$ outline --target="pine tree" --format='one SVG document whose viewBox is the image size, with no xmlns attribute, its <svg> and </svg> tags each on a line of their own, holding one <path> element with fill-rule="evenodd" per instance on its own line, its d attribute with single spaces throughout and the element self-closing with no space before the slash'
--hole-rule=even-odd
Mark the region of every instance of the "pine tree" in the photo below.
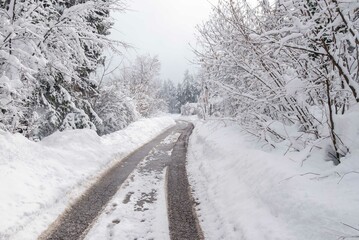
<svg viewBox="0 0 359 240">
<path fill-rule="evenodd" d="M 198 101 L 198 97 L 200 92 L 199 88 L 199 84 L 195 81 L 194 77 L 190 74 L 188 70 L 186 70 L 184 74 L 183 82 L 182 83 L 178 85 L 178 100 L 180 105 L 183 105 L 187 103 L 194 103 Z"/>
<path fill-rule="evenodd" d="M 161 89 L 159 93 L 159 98 L 164 100 L 166 102 L 169 114 L 170 113 L 179 113 L 178 104 L 177 94 L 177 90 L 171 80 L 165 80 L 162 84 Z"/>
</svg>

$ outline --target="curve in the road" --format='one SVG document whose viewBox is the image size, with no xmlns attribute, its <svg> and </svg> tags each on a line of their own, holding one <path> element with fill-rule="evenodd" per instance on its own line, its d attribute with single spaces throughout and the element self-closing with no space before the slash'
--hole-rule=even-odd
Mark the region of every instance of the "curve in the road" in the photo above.
<svg viewBox="0 0 359 240">
<path fill-rule="evenodd" d="M 147 144 L 137 150 L 110 169 L 93 185 L 70 207 L 52 224 L 50 228 L 39 237 L 40 240 L 72 240 L 83 239 L 94 221 L 110 200 L 116 193 L 121 185 L 128 177 L 142 160 L 148 155 L 151 150 L 161 143 L 161 141 L 174 131 L 182 133 L 174 145 L 170 161 L 159 161 L 161 166 L 148 166 L 152 169 L 163 168 L 163 164 L 168 165 L 167 180 L 167 197 L 169 228 L 170 236 L 171 240 L 190 240 L 204 239 L 194 208 L 194 202 L 192 198 L 186 170 L 186 158 L 188 141 L 194 127 L 193 124 L 182 121 L 178 121 L 176 126 L 166 131 Z"/>
</svg>

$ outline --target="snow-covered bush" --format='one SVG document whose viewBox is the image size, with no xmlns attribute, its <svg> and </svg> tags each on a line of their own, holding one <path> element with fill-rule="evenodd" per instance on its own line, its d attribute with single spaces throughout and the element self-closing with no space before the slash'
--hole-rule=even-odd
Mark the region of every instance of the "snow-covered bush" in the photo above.
<svg viewBox="0 0 359 240">
<path fill-rule="evenodd" d="M 186 104 L 181 106 L 181 115 L 186 116 L 196 115 L 200 114 L 200 110 L 198 104 L 196 103 L 186 103 Z"/>
<path fill-rule="evenodd" d="M 101 135 L 106 134 L 117 131 L 124 128 L 134 121 L 138 119 L 140 115 L 137 111 L 134 101 L 126 90 L 126 88 L 121 81 L 111 81 L 101 88 L 99 92 L 99 96 L 95 99 L 94 104 L 94 109 L 101 119 L 103 123 L 97 127 L 97 132 Z"/>
</svg>

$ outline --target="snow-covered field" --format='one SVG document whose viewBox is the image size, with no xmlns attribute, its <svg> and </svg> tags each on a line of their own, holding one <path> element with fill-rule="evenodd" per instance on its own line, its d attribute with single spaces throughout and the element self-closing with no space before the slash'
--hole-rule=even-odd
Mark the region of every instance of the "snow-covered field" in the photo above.
<svg viewBox="0 0 359 240">
<path fill-rule="evenodd" d="M 94 181 L 96 177 L 115 163 L 165 130 L 175 124 L 174 120 L 168 116 L 149 119 L 144 119 L 133 123 L 123 130 L 101 137 L 91 130 L 78 130 L 58 132 L 36 143 L 29 140 L 19 134 L 12 134 L 0 131 L 0 188 L 1 192 L 0 199 L 0 239 L 35 239 L 62 211 Z"/>
<path fill-rule="evenodd" d="M 250 240 L 271 239 L 282 240 L 296 239 L 305 240 L 333 240 L 351 236 L 358 236 L 359 220 L 359 147 L 352 146 L 351 155 L 343 159 L 343 163 L 335 167 L 322 153 L 314 151 L 304 162 L 309 150 L 295 153 L 290 152 L 284 155 L 286 149 L 279 149 L 266 152 L 262 150 L 262 146 L 255 140 L 243 133 L 237 124 L 221 121 L 210 121 L 206 123 L 198 122 L 191 138 L 189 146 L 188 165 L 191 184 L 200 203 L 197 208 L 200 220 L 206 239 L 220 240 L 245 239 Z"/>
</svg>

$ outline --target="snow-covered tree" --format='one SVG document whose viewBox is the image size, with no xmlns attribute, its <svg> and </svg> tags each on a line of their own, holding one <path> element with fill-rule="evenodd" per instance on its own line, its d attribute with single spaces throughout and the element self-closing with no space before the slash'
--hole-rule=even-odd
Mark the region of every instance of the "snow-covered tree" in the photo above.
<svg viewBox="0 0 359 240">
<path fill-rule="evenodd" d="M 320 139 L 331 138 L 334 155 L 337 160 L 350 151 L 338 134 L 335 125 L 335 115 L 343 115 L 354 104 L 358 102 L 358 31 L 359 27 L 358 4 L 354 2 L 334 0 L 305 1 L 299 0 L 277 0 L 272 5 L 267 1 L 260 1 L 257 7 L 253 8 L 244 0 L 220 1 L 208 22 L 198 28 L 200 46 L 196 51 L 202 70 L 202 92 L 200 98 L 206 113 L 218 116 L 235 118 L 244 126 L 247 131 L 261 138 L 274 146 L 276 142 L 288 141 L 292 149 L 301 149 L 311 142 Z M 287 131 L 289 128 L 297 131 Z"/>
<path fill-rule="evenodd" d="M 170 80 L 166 80 L 162 82 L 161 87 L 161 88 L 158 94 L 158 98 L 162 99 L 166 102 L 169 114 L 170 113 L 179 113 L 179 109 L 178 108 L 179 104 L 177 96 L 177 90 L 172 81 Z"/>
<path fill-rule="evenodd" d="M 197 102 L 200 91 L 199 85 L 193 76 L 193 75 L 190 74 L 188 70 L 186 70 L 184 74 L 184 77 L 182 83 L 178 84 L 177 95 L 179 104 L 181 106 L 187 103 L 195 103 Z"/>
<path fill-rule="evenodd" d="M 149 55 L 143 55 L 137 57 L 133 64 L 125 71 L 124 75 L 130 87 L 130 92 L 135 101 L 137 110 L 142 116 L 147 117 L 157 112 L 158 111 L 165 110 L 165 102 L 157 97 L 158 93 L 160 89 L 159 85 L 160 83 L 159 77 L 161 64 L 157 56 L 153 57 Z"/>
<path fill-rule="evenodd" d="M 102 120 L 102 124 L 97 128 L 97 132 L 101 135 L 106 134 L 120 130 L 127 126 L 132 122 L 139 118 L 139 114 L 136 110 L 136 107 L 133 99 L 131 98 L 128 87 L 124 81 L 120 78 L 115 78 L 114 80 L 108 81 L 101 86 L 98 97 L 95 100 L 93 105 L 95 111 Z"/>
<path fill-rule="evenodd" d="M 108 30 L 111 25 L 109 14 L 110 9 L 123 9 L 123 4 L 122 0 L 68 1 L 54 1 L 50 0 L 34 1 L 22 1 L 10 0 L 1 5 L 0 18 L 0 71 L 2 75 L 0 85 L 1 108 L 0 127 L 13 132 L 22 132 L 27 135 L 36 138 L 46 136 L 57 130 L 80 128 L 90 128 L 94 129 L 102 124 L 100 119 L 93 109 L 89 100 L 97 94 L 97 81 L 90 76 L 102 61 L 102 53 L 105 48 L 114 49 L 117 43 L 107 38 Z"/>
</svg>

